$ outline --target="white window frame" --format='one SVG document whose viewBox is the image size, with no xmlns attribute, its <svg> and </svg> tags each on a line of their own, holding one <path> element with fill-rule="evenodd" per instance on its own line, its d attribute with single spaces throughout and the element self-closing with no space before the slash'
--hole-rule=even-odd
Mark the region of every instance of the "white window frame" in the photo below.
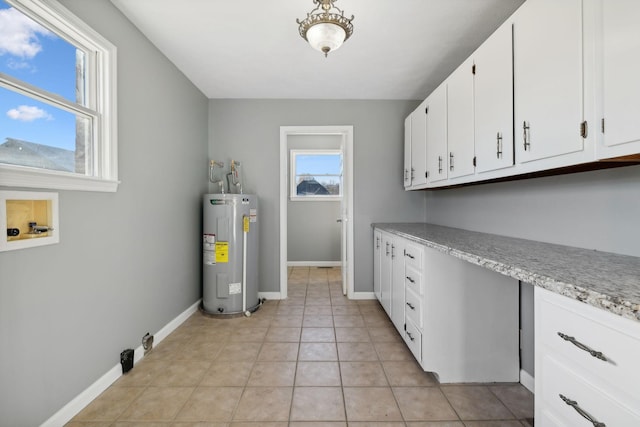
<svg viewBox="0 0 640 427">
<path fill-rule="evenodd" d="M 343 193 L 343 178 L 340 179 L 340 195 L 319 195 L 315 196 L 311 195 L 307 195 L 301 196 L 297 194 L 296 173 L 296 156 L 301 154 L 304 155 L 341 155 L 343 154 L 341 149 L 290 149 L 290 175 L 289 179 L 290 183 L 290 201 L 341 201 Z"/>
<path fill-rule="evenodd" d="M 93 176 L 21 166 L 0 164 L 0 186 L 110 192 L 116 192 L 118 186 L 117 147 L 117 98 L 116 83 L 117 67 L 116 58 L 117 48 L 67 9 L 55 0 L 3 0 L 45 27 L 87 52 L 86 60 L 88 85 L 87 90 L 88 108 L 84 108 L 57 95 L 0 73 L 0 85 L 10 90 L 24 94 L 36 94 L 39 100 L 76 114 L 91 118 L 93 122 L 92 146 L 87 148 L 92 154 Z"/>
</svg>

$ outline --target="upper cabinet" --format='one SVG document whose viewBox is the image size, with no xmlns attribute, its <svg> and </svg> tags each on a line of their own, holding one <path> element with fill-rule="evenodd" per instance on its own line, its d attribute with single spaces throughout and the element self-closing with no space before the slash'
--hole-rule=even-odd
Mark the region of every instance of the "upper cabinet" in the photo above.
<svg viewBox="0 0 640 427">
<path fill-rule="evenodd" d="M 597 15 L 601 18 L 602 60 L 602 74 L 600 80 L 602 87 L 602 110 L 598 130 L 603 138 L 598 146 L 598 158 L 608 158 L 640 153 L 640 24 L 640 2 L 636 0 L 603 0 L 600 4 L 602 9 Z"/>
<path fill-rule="evenodd" d="M 475 153 L 474 134 L 474 91 L 473 58 L 469 58 L 447 79 L 447 128 L 448 159 L 449 178 L 455 178 L 474 174 L 475 169 L 474 162 Z"/>
<path fill-rule="evenodd" d="M 447 88 L 446 84 L 442 84 L 427 98 L 425 110 L 426 112 L 426 133 L 427 155 L 427 182 L 430 183 L 446 180 L 448 176 L 447 111 Z"/>
<path fill-rule="evenodd" d="M 584 140 L 587 134 L 580 134 L 583 121 L 583 49 L 582 0 L 535 0 L 526 2 L 514 15 L 514 89 L 516 149 L 518 163 L 524 163 L 584 151 Z M 549 161 L 549 166 L 561 166 L 576 162 L 564 156 L 560 164 Z"/>
<path fill-rule="evenodd" d="M 474 66 L 474 95 L 476 171 L 482 173 L 514 166 L 513 123 L 513 73 L 512 50 L 512 24 L 508 22 L 497 30 L 476 52 L 473 56 Z"/>
<path fill-rule="evenodd" d="M 426 100 L 410 115 L 411 121 L 411 147 L 412 157 L 411 162 L 412 166 L 411 170 L 412 186 L 419 186 L 427 183 L 426 170 L 427 172 L 427 145 L 426 138 L 427 128 L 426 105 Z"/>
</svg>

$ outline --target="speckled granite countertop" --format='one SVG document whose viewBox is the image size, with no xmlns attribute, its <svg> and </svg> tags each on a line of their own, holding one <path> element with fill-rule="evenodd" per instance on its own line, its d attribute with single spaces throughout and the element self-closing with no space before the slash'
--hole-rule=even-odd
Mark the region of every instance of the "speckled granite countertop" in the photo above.
<svg viewBox="0 0 640 427">
<path fill-rule="evenodd" d="M 624 317 L 640 321 L 640 258 L 610 253 L 476 232 L 422 223 L 375 223 L 373 227 L 395 234 L 469 262 L 511 277 L 606 310 Z"/>
</svg>

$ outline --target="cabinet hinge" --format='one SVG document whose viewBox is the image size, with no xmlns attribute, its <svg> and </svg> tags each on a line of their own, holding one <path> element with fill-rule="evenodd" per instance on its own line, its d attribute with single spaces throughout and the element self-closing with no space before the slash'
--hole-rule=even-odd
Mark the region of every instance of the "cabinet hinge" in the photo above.
<svg viewBox="0 0 640 427">
<path fill-rule="evenodd" d="M 476 73 L 476 67 L 475 63 L 472 67 L 472 74 L 475 75 Z"/>
<path fill-rule="evenodd" d="M 604 133 L 605 133 L 605 120 L 603 117 L 601 120 L 601 132 Z"/>
<path fill-rule="evenodd" d="M 425 178 L 428 178 L 428 171 L 426 171 L 425 174 Z"/>
<path fill-rule="evenodd" d="M 404 329 L 406 332 L 406 322 L 404 325 Z"/>
<path fill-rule="evenodd" d="M 477 158 L 478 157 L 474 156 L 473 161 L 473 163 L 472 161 L 474 167 L 478 166 L 477 165 Z"/>
<path fill-rule="evenodd" d="M 429 107 L 427 106 L 425 109 L 425 114 L 428 114 Z"/>
<path fill-rule="evenodd" d="M 588 126 L 587 121 L 583 121 L 580 125 L 580 134 L 582 138 L 587 138 L 588 134 Z"/>
</svg>

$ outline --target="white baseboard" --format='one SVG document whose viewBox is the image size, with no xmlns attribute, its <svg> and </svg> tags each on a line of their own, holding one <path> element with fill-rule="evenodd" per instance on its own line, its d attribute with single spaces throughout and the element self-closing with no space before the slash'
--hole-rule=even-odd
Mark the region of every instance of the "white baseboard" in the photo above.
<svg viewBox="0 0 640 427">
<path fill-rule="evenodd" d="M 288 267 L 339 267 L 342 265 L 341 261 L 288 261 L 287 264 Z"/>
<path fill-rule="evenodd" d="M 119 363 L 101 377 L 63 407 L 51 417 L 43 423 L 40 427 L 58 427 L 63 426 L 110 386 L 119 378 L 122 376 L 122 369 Z M 154 345 L 157 345 L 194 313 L 198 310 L 201 300 L 199 300 L 188 308 L 156 333 L 154 335 Z M 134 350 L 134 364 L 144 357 L 144 350 L 141 344 L 139 347 Z"/>
<path fill-rule="evenodd" d="M 258 292 L 258 296 L 260 299 L 273 300 L 278 300 L 282 299 L 282 296 L 280 292 Z"/>
<path fill-rule="evenodd" d="M 356 300 L 369 300 L 376 299 L 375 293 L 373 292 L 354 292 L 350 297 L 349 299 Z"/>
<path fill-rule="evenodd" d="M 530 374 L 525 371 L 521 369 L 520 372 L 520 383 L 526 388 L 533 393 L 535 393 L 535 382 L 534 378 Z"/>
</svg>

